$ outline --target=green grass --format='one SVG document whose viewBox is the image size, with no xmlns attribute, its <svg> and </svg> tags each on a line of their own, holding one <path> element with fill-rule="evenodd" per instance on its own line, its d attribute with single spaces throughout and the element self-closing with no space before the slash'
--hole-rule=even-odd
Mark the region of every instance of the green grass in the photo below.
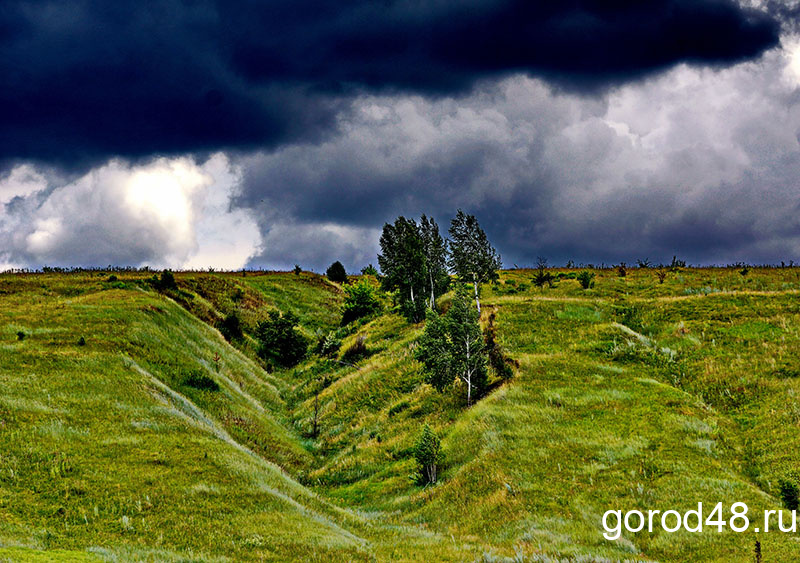
<svg viewBox="0 0 800 563">
<path fill-rule="evenodd" d="M 607 509 L 686 509 L 745 501 L 753 512 L 779 508 L 778 480 L 798 465 L 800 410 L 800 269 L 753 269 L 744 277 L 735 269 L 682 269 L 659 284 L 654 271 L 633 269 L 622 279 L 612 270 L 596 271 L 595 288 L 583 291 L 576 280 L 562 279 L 552 288 L 536 288 L 528 270 L 503 271 L 499 284 L 483 288 L 484 317 L 494 311 L 500 344 L 519 364 L 514 377 L 467 410 L 461 388 L 440 394 L 424 383 L 412 349 L 422 328 L 389 313 L 353 327 L 336 359 L 309 358 L 294 369 L 267 373 L 255 355 L 251 329 L 273 309 L 296 312 L 309 339 L 339 325 L 342 290 L 321 277 L 306 273 L 177 273 L 179 290 L 158 294 L 139 273 L 122 273 L 116 283 L 99 273 L 0 276 L 0 560 L 45 561 L 471 560 L 515 557 L 527 560 L 749 561 L 756 536 L 751 533 L 626 533 L 614 543 L 604 540 L 600 518 Z M 445 458 L 438 485 L 421 488 L 414 481 L 413 444 L 426 421 L 441 435 Z M 797 547 L 793 534 L 761 534 L 765 561 L 790 561 Z M 232 310 L 242 315 L 246 338 L 228 344 L 212 326 Z M 365 336 L 369 355 L 350 365 L 340 355 L 360 336 Z M 210 378 L 220 387 L 216 391 L 187 384 L 189 376 Z M 320 435 L 310 435 L 316 403 Z"/>
</svg>

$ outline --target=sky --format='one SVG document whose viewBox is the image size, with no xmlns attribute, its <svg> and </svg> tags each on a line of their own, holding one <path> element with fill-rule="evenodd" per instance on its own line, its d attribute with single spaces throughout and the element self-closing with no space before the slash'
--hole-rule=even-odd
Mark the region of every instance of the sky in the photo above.
<svg viewBox="0 0 800 563">
<path fill-rule="evenodd" d="M 530 266 L 543 256 L 551 263 L 669 262 L 674 255 L 693 264 L 800 262 L 800 8 L 790 0 L 380 0 L 235 0 L 73 1 L 3 0 L 0 11 L 0 269 L 52 266 L 145 266 L 180 269 L 301 268 L 320 272 L 337 259 L 352 273 L 377 260 L 381 227 L 399 216 L 433 215 L 444 232 L 458 208 L 477 217 L 508 268 Z"/>
</svg>

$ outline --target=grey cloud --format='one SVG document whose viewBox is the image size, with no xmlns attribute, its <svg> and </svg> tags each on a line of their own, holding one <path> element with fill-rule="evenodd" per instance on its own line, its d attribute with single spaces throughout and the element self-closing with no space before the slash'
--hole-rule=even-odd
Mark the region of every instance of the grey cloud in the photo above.
<svg viewBox="0 0 800 563">
<path fill-rule="evenodd" d="M 398 215 L 429 213 L 445 224 L 458 206 L 477 214 L 508 264 L 530 264 L 541 254 L 555 261 L 611 262 L 646 257 L 659 261 L 679 255 L 695 263 L 722 263 L 740 260 L 770 262 L 800 258 L 800 230 L 796 178 L 800 177 L 798 81 L 786 68 L 784 53 L 775 51 L 759 63 L 747 63 L 725 70 L 700 70 L 683 66 L 647 83 L 623 87 L 598 100 L 554 92 L 543 83 L 520 76 L 480 86 L 471 96 L 431 100 L 415 97 L 361 97 L 352 113 L 340 123 L 342 134 L 320 145 L 295 146 L 245 159 L 242 193 L 236 204 L 258 210 L 281 207 L 302 224 L 333 223 L 352 228 L 376 228 Z M 299 252 L 302 244 L 286 239 L 278 251 L 265 243 L 265 253 L 252 262 L 268 264 L 282 254 Z M 376 240 L 371 247 L 347 255 L 364 263 L 375 260 Z M 336 259 L 335 248 L 323 260 Z"/>
</svg>

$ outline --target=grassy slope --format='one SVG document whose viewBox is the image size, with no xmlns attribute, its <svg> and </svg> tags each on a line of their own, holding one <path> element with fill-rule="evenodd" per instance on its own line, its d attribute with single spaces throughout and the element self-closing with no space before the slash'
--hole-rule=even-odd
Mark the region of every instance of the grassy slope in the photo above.
<svg viewBox="0 0 800 563">
<path fill-rule="evenodd" d="M 621 278 L 603 271 L 594 289 L 585 292 L 569 279 L 552 289 L 515 289 L 530 280 L 530 271 L 506 272 L 499 287 L 485 289 L 485 306 L 496 311 L 501 342 L 521 364 L 516 379 L 466 411 L 457 392 L 441 395 L 422 383 L 410 350 L 420 329 L 388 314 L 360 327 L 373 354 L 354 367 L 311 359 L 295 370 L 267 375 L 252 361 L 252 344 L 242 343 L 243 356 L 168 300 L 133 289 L 97 292 L 112 285 L 90 277 L 4 277 L 0 283 L 0 384 L 0 418 L 6 424 L 0 438 L 0 543 L 77 550 L 100 545 L 131 560 L 150 550 L 212 557 L 358 557 L 470 560 L 480 553 L 572 555 L 669 561 L 748 560 L 754 534 L 635 534 L 613 543 L 602 540 L 599 516 L 609 508 L 693 509 L 697 503 L 746 501 L 752 510 L 777 507 L 777 479 L 797 462 L 798 387 L 797 358 L 800 318 L 798 270 L 754 270 L 745 278 L 734 270 L 700 270 L 671 273 L 663 286 L 645 269 Z M 341 296 L 337 288 L 310 274 L 230 275 L 178 275 L 180 286 L 196 294 L 183 305 L 208 323 L 237 306 L 250 326 L 270 307 L 297 311 L 307 334 L 334 327 Z M 408 479 L 414 468 L 409 451 L 424 420 L 443 434 L 447 463 L 440 485 L 421 490 Z M 216 395 L 180 386 L 182 374 L 200 369 L 219 380 L 223 390 Z M 771 560 L 789 560 L 795 542 L 785 533 L 760 537 Z M 357 518 L 321 500 L 263 459 L 271 460 L 336 504 L 359 509 Z M 321 435 L 316 441 L 300 437 L 309 430 L 316 390 L 321 404 Z M 151 378 L 188 398 L 198 409 L 194 412 Z M 210 359 L 216 351 L 224 358 L 217 374 Z M 299 502 L 300 508 L 272 493 L 273 488 Z M 16 343 L 18 329 L 32 335 Z M 86 347 L 74 344 L 85 334 Z"/>
</svg>

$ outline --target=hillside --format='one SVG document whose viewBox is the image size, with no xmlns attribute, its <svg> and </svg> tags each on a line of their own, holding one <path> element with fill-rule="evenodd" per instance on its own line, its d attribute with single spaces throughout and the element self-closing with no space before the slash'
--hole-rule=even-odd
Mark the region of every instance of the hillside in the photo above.
<svg viewBox="0 0 800 563">
<path fill-rule="evenodd" d="M 598 271 L 594 289 L 583 290 L 574 279 L 560 279 L 553 288 L 535 288 L 528 270 L 503 271 L 500 283 L 483 287 L 484 323 L 494 313 L 501 344 L 519 366 L 510 383 L 497 382 L 488 396 L 468 409 L 459 390 L 440 394 L 424 382 L 411 350 L 422 329 L 389 312 L 353 328 L 341 350 L 365 335 L 369 354 L 354 363 L 311 357 L 296 368 L 269 372 L 257 356 L 251 328 L 272 309 L 297 313 L 303 333 L 315 339 L 338 325 L 342 295 L 339 286 L 310 273 L 178 273 L 178 289 L 158 292 L 143 273 L 100 273 L 0 275 L 0 560 L 238 561 L 383 560 L 468 561 L 509 557 L 533 561 L 750 561 L 755 533 L 626 533 L 615 543 L 602 538 L 601 516 L 608 509 L 694 509 L 698 504 L 746 502 L 751 512 L 780 508 L 779 481 L 797 466 L 800 378 L 800 269 L 780 269 L 687 269 L 670 273 L 661 285 L 652 270 Z M 412 447 L 425 421 L 443 437 L 445 463 L 439 484 L 424 488 L 414 484 Z M 797 549 L 796 534 L 761 534 L 765 561 L 791 561 Z M 214 327 L 234 310 L 246 328 L 244 338 L 229 344 Z M 319 411 L 320 436 L 311 436 L 315 400 Z"/>
</svg>

